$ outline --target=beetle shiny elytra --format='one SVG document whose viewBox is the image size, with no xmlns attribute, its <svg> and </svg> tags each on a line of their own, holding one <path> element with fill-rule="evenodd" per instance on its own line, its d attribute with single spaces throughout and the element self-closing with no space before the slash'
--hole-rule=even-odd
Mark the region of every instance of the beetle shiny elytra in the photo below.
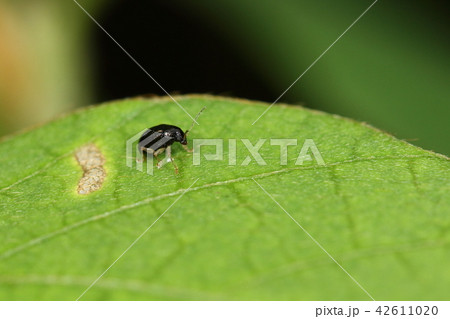
<svg viewBox="0 0 450 319">
<path fill-rule="evenodd" d="M 174 125 L 162 124 L 147 129 L 140 138 L 138 144 L 138 149 L 142 154 L 154 156 L 155 158 L 164 151 L 166 151 L 166 157 L 162 160 L 158 162 L 157 167 L 160 168 L 168 162 L 172 162 L 174 166 L 176 175 L 178 172 L 178 168 L 174 161 L 173 157 L 171 155 L 171 145 L 176 142 L 180 143 L 186 151 L 191 152 L 191 151 L 187 146 L 187 135 L 192 129 L 195 123 L 200 115 L 206 107 L 203 107 L 196 116 L 190 128 L 185 132 L 180 128 Z"/>
</svg>

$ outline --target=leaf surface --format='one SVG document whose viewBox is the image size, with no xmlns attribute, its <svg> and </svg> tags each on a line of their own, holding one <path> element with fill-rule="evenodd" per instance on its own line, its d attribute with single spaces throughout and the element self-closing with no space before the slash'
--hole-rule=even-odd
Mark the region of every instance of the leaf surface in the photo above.
<svg viewBox="0 0 450 319">
<path fill-rule="evenodd" d="M 192 139 L 224 139 L 224 160 L 207 161 L 202 156 L 200 166 L 193 165 L 193 155 L 174 143 L 173 154 L 180 171 L 176 176 L 170 163 L 150 175 L 126 166 L 126 141 L 144 129 L 161 123 L 172 124 L 187 130 L 192 121 L 174 102 L 166 98 L 122 100 L 86 109 L 6 140 L 0 145 L 0 298 L 11 300 L 75 300 L 151 225 L 147 233 L 83 296 L 83 300 L 364 300 L 370 299 L 356 281 L 375 299 L 428 300 L 449 298 L 450 235 L 449 162 L 446 157 L 415 147 L 361 123 L 336 116 L 285 105 L 275 106 L 252 127 L 253 122 L 269 105 L 257 102 L 197 95 L 175 97 L 192 116 L 207 105 L 188 139 L 192 148 Z M 77 186 L 84 173 L 75 156 L 77 150 L 88 144 L 94 144 L 103 154 L 106 174 L 102 188 L 87 195 L 77 194 Z M 295 164 L 305 139 L 313 139 L 326 165 L 319 165 L 314 159 L 299 165 Z M 248 139 L 255 145 L 259 138 L 267 139 L 259 151 L 267 165 L 259 165 L 253 160 L 247 165 L 240 165 L 250 154 L 240 139 Z M 298 145 L 288 147 L 288 165 L 280 165 L 280 147 L 268 143 L 271 138 L 298 139 Z M 237 139 L 237 165 L 229 165 L 229 139 Z M 204 146 L 201 152 L 214 153 L 214 147 Z M 256 184 L 258 183 L 272 196 L 273 200 Z"/>
</svg>

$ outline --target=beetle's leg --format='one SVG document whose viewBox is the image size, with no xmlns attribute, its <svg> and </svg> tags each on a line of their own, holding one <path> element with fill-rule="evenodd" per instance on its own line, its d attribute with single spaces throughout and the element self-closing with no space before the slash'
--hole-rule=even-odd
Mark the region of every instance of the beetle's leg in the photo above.
<svg viewBox="0 0 450 319">
<path fill-rule="evenodd" d="M 171 146 L 168 146 L 168 147 L 164 149 L 164 148 L 157 150 L 154 154 L 158 155 L 164 151 L 165 149 L 166 153 L 165 158 L 161 160 L 158 161 L 157 165 L 158 169 L 159 169 L 167 163 L 171 161 L 172 160 L 171 153 Z"/>
<path fill-rule="evenodd" d="M 191 153 L 192 151 L 193 153 L 193 149 L 191 149 L 186 145 L 181 144 L 184 150 Z"/>
<path fill-rule="evenodd" d="M 178 168 L 176 164 L 175 163 L 174 159 L 171 157 L 170 156 L 170 161 L 171 161 L 173 165 L 175 170 L 175 174 L 178 174 Z"/>
<path fill-rule="evenodd" d="M 149 156 L 157 159 L 158 160 L 157 156 L 162 152 L 156 151 L 155 151 L 151 148 L 149 148 L 141 147 L 141 152 L 140 157 L 141 155 L 141 161 L 139 162 L 142 162 L 142 159 L 145 157 L 147 160 L 149 157 Z M 153 165 L 153 160 L 151 160 L 151 161 Z M 147 165 L 149 165 L 148 163 Z"/>
<path fill-rule="evenodd" d="M 161 148 L 156 151 L 152 152 L 154 156 L 155 157 L 156 157 L 163 152 L 164 152 L 165 148 Z"/>
<path fill-rule="evenodd" d="M 139 147 L 141 148 L 137 150 L 136 157 L 136 162 L 140 164 L 141 163 L 143 163 L 143 160 L 145 156 L 146 153 L 147 155 L 147 151 L 151 149 L 148 149 L 144 147 Z"/>
<path fill-rule="evenodd" d="M 139 149 L 136 155 L 136 162 L 139 163 L 143 163 L 145 157 L 146 159 L 148 155 L 151 155 L 155 153 L 153 149 L 151 148 L 147 148 L 142 146 L 141 148 L 140 146 L 140 152 Z"/>
<path fill-rule="evenodd" d="M 165 149 L 166 151 L 165 158 L 162 160 L 158 162 L 157 166 L 160 170 L 161 167 L 169 162 L 172 162 L 173 165 L 175 170 L 175 174 L 178 174 L 178 168 L 174 161 L 174 159 L 171 155 L 171 146 L 169 146 Z"/>
<path fill-rule="evenodd" d="M 178 174 L 178 168 L 174 161 L 173 157 L 171 155 L 171 149 L 170 145 L 167 149 L 166 154 L 166 158 L 168 158 L 168 161 L 172 162 L 173 165 L 175 170 L 175 174 Z"/>
</svg>

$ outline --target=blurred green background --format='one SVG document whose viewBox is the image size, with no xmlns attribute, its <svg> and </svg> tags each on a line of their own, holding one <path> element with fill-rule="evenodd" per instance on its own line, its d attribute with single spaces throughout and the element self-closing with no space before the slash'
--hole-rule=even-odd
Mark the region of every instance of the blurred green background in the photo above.
<svg viewBox="0 0 450 319">
<path fill-rule="evenodd" d="M 205 93 L 227 95 L 273 102 L 373 1 L 351 0 L 272 0 L 268 1 L 234 0 L 191 0 L 151 1 L 123 0 L 97 1 L 79 0 L 80 4 L 167 90 L 172 93 Z M 449 155 L 450 75 L 449 4 L 444 1 L 379 0 L 366 15 L 335 44 L 291 89 L 279 102 L 295 103 L 364 121 L 421 147 Z M 0 136 L 49 120 L 71 109 L 108 100 L 143 94 L 164 94 L 72 0 L 0 0 Z M 269 112 L 261 121 L 271 121 Z"/>
</svg>

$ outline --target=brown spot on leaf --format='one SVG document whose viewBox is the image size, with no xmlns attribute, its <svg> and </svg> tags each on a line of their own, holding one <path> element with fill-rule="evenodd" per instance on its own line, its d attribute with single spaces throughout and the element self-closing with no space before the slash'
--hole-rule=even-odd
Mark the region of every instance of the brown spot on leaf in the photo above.
<svg viewBox="0 0 450 319">
<path fill-rule="evenodd" d="M 75 156 L 82 169 L 84 173 L 78 184 L 78 194 L 86 195 L 100 189 L 102 185 L 106 175 L 106 171 L 103 167 L 105 160 L 101 152 L 94 144 L 88 144 L 83 146 L 75 152 Z"/>
</svg>

